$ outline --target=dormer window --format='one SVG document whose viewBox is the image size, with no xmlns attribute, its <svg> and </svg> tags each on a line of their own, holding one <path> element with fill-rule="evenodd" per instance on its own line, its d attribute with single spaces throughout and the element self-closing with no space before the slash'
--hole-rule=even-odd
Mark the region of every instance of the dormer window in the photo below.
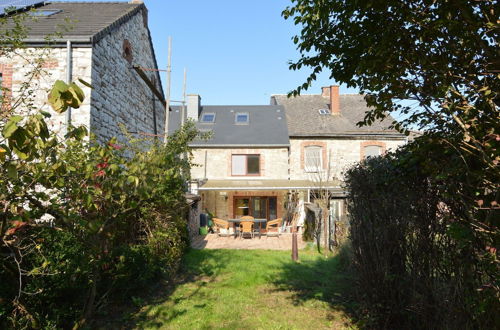
<svg viewBox="0 0 500 330">
<path fill-rule="evenodd" d="M 247 113 L 236 113 L 235 116 L 235 124 L 244 125 L 248 124 L 249 122 L 249 114 Z"/>
<path fill-rule="evenodd" d="M 215 121 L 215 113 L 204 113 L 201 118 L 200 122 L 203 123 L 214 123 Z"/>
</svg>

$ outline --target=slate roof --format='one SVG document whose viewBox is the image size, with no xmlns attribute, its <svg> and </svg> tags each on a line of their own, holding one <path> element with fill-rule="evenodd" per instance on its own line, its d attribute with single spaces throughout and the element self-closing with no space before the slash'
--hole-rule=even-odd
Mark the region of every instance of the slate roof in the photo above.
<svg viewBox="0 0 500 330">
<path fill-rule="evenodd" d="M 315 95 L 302 95 L 295 97 L 288 98 L 287 95 L 271 95 L 271 104 L 275 104 L 282 105 L 285 109 L 288 126 L 288 130 L 291 137 L 296 136 L 318 136 L 316 137 L 329 136 L 362 135 L 387 135 L 404 136 L 396 131 L 387 129 L 393 120 L 390 116 L 382 122 L 378 121 L 367 127 L 359 127 L 355 124 L 363 119 L 366 111 L 369 110 L 362 95 L 356 94 L 349 94 L 345 95 L 340 95 L 340 115 L 321 115 L 318 110 L 323 109 L 329 109 L 330 100 L 329 96 Z"/>
<path fill-rule="evenodd" d="M 114 27 L 122 24 L 143 8 L 145 8 L 144 4 L 132 4 L 125 2 L 52 2 L 48 1 L 40 6 L 36 6 L 35 10 L 59 10 L 61 11 L 46 17 L 42 16 L 38 17 L 34 20 L 28 19 L 22 23 L 29 29 L 26 43 L 44 42 L 45 36 L 49 35 L 53 36 L 54 41 L 64 41 L 69 39 L 74 42 L 91 43 L 95 43 Z M 56 31 L 62 33 L 62 36 L 55 36 Z M 71 27 L 65 32 L 61 27 Z M 9 24 L 5 27 L 9 28 Z"/>
<path fill-rule="evenodd" d="M 276 105 L 272 106 L 266 105 L 258 106 L 201 106 L 200 118 L 205 113 L 215 113 L 215 123 L 202 123 L 198 122 L 195 126 L 203 132 L 212 131 L 212 138 L 206 141 L 200 140 L 193 141 L 190 146 L 203 147 L 209 146 L 216 147 L 285 147 L 289 147 L 289 141 L 286 120 L 283 107 Z M 181 106 L 172 106 L 169 118 L 169 132 L 172 132 L 179 128 L 181 116 Z M 249 114 L 249 124 L 245 125 L 235 124 L 235 114 L 241 112 Z"/>
</svg>

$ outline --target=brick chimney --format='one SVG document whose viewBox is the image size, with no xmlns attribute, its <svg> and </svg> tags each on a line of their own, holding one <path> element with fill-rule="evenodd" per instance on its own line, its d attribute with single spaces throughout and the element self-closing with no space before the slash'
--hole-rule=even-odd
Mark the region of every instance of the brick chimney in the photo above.
<svg viewBox="0 0 500 330">
<path fill-rule="evenodd" d="M 337 85 L 333 85 L 331 86 L 330 87 L 330 108 L 332 115 L 340 115 L 340 107 L 339 90 L 339 86 Z"/>
<path fill-rule="evenodd" d="M 187 97 L 187 118 L 190 119 L 194 120 L 196 122 L 198 121 L 201 109 L 201 97 L 197 94 L 188 94 Z"/>
<path fill-rule="evenodd" d="M 145 2 L 142 0 L 130 0 L 129 3 L 132 4 L 142 4 Z"/>
</svg>

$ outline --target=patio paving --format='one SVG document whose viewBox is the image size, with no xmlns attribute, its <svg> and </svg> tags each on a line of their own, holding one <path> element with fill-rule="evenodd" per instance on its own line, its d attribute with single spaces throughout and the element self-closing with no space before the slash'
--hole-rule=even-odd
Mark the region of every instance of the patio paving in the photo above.
<svg viewBox="0 0 500 330">
<path fill-rule="evenodd" d="M 253 249 L 276 250 L 291 250 L 292 244 L 292 234 L 288 233 L 280 234 L 280 237 L 267 237 L 263 235 L 259 240 L 258 236 L 251 238 L 234 238 L 234 236 L 224 237 L 219 237 L 218 234 L 212 234 L 196 236 L 192 239 L 191 247 L 195 249 Z M 302 236 L 298 233 L 298 248 L 301 249 L 305 247 L 306 243 L 302 240 Z"/>
</svg>

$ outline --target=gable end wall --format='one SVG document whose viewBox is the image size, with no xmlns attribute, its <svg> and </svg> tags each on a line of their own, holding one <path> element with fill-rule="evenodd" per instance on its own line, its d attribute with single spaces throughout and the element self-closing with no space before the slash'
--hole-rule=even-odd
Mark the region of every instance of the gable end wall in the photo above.
<svg viewBox="0 0 500 330">
<path fill-rule="evenodd" d="M 93 85 L 90 129 L 104 142 L 115 136 L 123 141 L 124 137 L 120 128 L 120 124 L 124 125 L 128 132 L 133 132 L 132 137 L 145 137 L 145 134 L 154 134 L 153 115 L 153 108 L 156 108 L 156 125 L 158 134 L 163 134 L 164 130 L 165 110 L 161 102 L 154 98 L 152 92 L 133 68 L 134 64 L 142 67 L 156 69 L 156 63 L 146 22 L 144 22 L 145 17 L 140 10 L 126 22 L 112 30 L 98 41 L 93 47 L 92 62 L 92 81 Z M 156 81 L 158 90 L 161 90 L 158 72 L 147 71 L 146 73 L 150 79 Z M 130 62 L 123 56 L 124 50 L 124 43 L 130 44 L 131 50 Z"/>
</svg>

